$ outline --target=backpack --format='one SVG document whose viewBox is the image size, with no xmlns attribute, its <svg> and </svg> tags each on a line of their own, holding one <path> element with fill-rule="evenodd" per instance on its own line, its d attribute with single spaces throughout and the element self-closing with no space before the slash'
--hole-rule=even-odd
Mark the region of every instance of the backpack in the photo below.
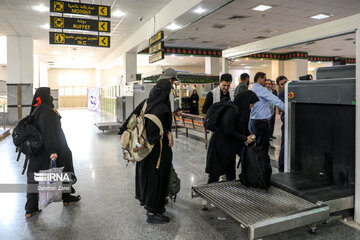
<svg viewBox="0 0 360 240">
<path fill-rule="evenodd" d="M 158 117 L 152 114 L 144 114 L 147 107 L 147 102 L 145 101 L 142 109 L 139 115 L 133 114 L 130 118 L 127 125 L 127 130 L 123 133 L 120 141 L 123 152 L 123 158 L 128 161 L 135 162 L 141 161 L 150 154 L 154 146 L 147 141 L 147 137 L 145 123 L 145 118 L 148 118 L 156 124 L 160 130 L 160 153 L 156 167 L 158 170 L 160 163 L 162 149 L 163 129 L 162 124 Z"/>
<path fill-rule="evenodd" d="M 215 132 L 219 127 L 219 123 L 223 114 L 223 113 L 227 108 L 231 107 L 236 108 L 236 111 L 238 111 L 236 106 L 234 103 L 226 101 L 221 101 L 223 102 L 218 102 L 211 105 L 204 120 L 204 125 L 205 129 Z"/>
<path fill-rule="evenodd" d="M 169 178 L 168 191 L 168 195 L 172 201 L 173 199 L 174 203 L 176 201 L 177 193 L 179 193 L 180 189 L 180 183 L 181 183 L 175 170 L 173 167 L 173 165 L 171 165 L 170 175 Z"/>
<path fill-rule="evenodd" d="M 272 172 L 272 169 L 270 165 L 270 157 L 259 148 L 253 144 L 246 147 L 245 148 L 241 157 L 241 163 L 242 171 L 240 175 L 239 174 L 240 181 L 244 186 L 258 188 L 267 190 L 270 186 L 270 180 Z"/>
<path fill-rule="evenodd" d="M 25 159 L 23 167 L 22 176 L 26 169 L 29 160 L 31 155 L 35 154 L 40 151 L 43 146 L 43 141 L 42 136 L 40 132 L 34 124 L 33 121 L 34 114 L 38 111 L 39 105 L 33 112 L 18 122 L 18 123 L 14 129 L 12 134 L 13 142 L 16 147 L 16 152 L 18 152 L 17 162 L 19 159 L 22 152 L 25 156 Z"/>
</svg>

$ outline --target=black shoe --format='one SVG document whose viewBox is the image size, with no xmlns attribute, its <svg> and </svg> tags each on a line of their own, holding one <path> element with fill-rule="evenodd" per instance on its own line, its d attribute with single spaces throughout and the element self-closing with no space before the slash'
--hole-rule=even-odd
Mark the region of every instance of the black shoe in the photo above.
<svg viewBox="0 0 360 240">
<path fill-rule="evenodd" d="M 166 208 L 163 208 L 160 212 L 161 215 L 165 213 L 166 212 Z M 149 215 L 149 211 L 146 211 L 146 215 Z"/>
<path fill-rule="evenodd" d="M 37 214 L 38 212 L 39 214 L 42 210 L 41 209 L 37 209 L 37 210 L 30 212 L 26 212 L 25 217 L 28 218 L 29 218 Z"/>
<path fill-rule="evenodd" d="M 145 206 L 145 202 L 140 202 L 140 206 Z"/>
<path fill-rule="evenodd" d="M 80 201 L 81 199 L 80 195 L 76 196 L 72 195 L 70 195 L 65 199 L 63 199 L 63 205 L 66 206 L 70 204 L 71 203 Z"/>
<path fill-rule="evenodd" d="M 149 213 L 147 216 L 147 221 L 148 223 L 159 224 L 164 224 L 169 222 L 170 220 L 170 218 L 164 215 L 156 213 L 152 214 Z"/>
</svg>

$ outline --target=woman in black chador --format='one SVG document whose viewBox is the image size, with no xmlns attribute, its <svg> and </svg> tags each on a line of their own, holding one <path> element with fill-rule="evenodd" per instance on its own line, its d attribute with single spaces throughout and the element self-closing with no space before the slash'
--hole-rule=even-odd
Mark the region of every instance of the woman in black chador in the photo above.
<svg viewBox="0 0 360 240">
<path fill-rule="evenodd" d="M 169 96 L 173 79 L 162 79 L 160 78 L 152 89 L 149 95 L 149 98 L 139 104 L 130 116 L 133 114 L 139 115 L 145 101 L 147 101 L 147 107 L 145 113 L 154 114 L 159 118 L 162 124 L 164 132 L 164 136 L 162 142 L 162 151 L 160 165 L 159 169 L 156 169 L 156 166 L 160 152 L 160 131 L 156 124 L 149 119 L 145 119 L 145 123 L 147 134 L 147 139 L 150 144 L 155 144 L 155 145 L 151 153 L 143 160 L 136 163 L 136 198 L 140 201 L 140 205 L 145 207 L 147 211 L 147 222 L 152 223 L 166 223 L 170 221 L 168 217 L 162 214 L 165 212 L 165 206 L 168 188 L 170 169 L 172 162 L 172 153 L 173 139 L 171 133 L 172 117 Z M 128 118 L 120 129 L 119 134 L 122 135 L 126 128 L 129 118 Z"/>
<path fill-rule="evenodd" d="M 198 107 L 199 97 L 197 93 L 196 89 L 194 89 L 192 94 L 191 97 L 191 104 L 190 113 L 195 115 L 199 115 L 199 111 Z"/>
<path fill-rule="evenodd" d="M 33 118 L 34 124 L 39 130 L 42 136 L 44 146 L 38 153 L 31 155 L 27 172 L 28 184 L 37 184 L 34 179 L 34 172 L 49 169 L 50 160 L 55 160 L 57 167 L 64 167 L 63 172 L 71 172 L 75 182 L 76 176 L 75 178 L 71 151 L 68 146 L 64 133 L 61 127 L 60 117 L 53 109 L 54 105 L 52 104 L 53 99 L 50 95 L 50 88 L 42 87 L 36 90 L 32 103 L 31 114 L 37 108 Z M 39 194 L 28 192 L 27 195 L 27 201 L 25 207 L 26 213 L 26 217 L 30 217 L 40 210 L 38 208 Z M 80 200 L 80 196 L 74 196 L 69 193 L 63 193 L 62 195 L 64 206 L 72 202 L 76 202 Z M 71 192 L 74 193 L 75 191 L 73 187 L 71 187 Z"/>
<path fill-rule="evenodd" d="M 220 117 L 220 120 L 218 124 L 218 129 L 213 133 L 211 137 L 207 154 L 206 171 L 209 175 L 208 183 L 217 182 L 220 176 L 226 173 L 226 179 L 229 181 L 234 180 L 236 174 L 235 167 L 236 155 L 239 151 L 240 147 L 246 143 L 248 144 L 252 142 L 252 136 L 248 129 L 250 110 L 254 103 L 258 101 L 258 99 L 255 93 L 251 91 L 247 91 L 239 94 L 233 102 L 221 102 L 225 105 Z"/>
</svg>

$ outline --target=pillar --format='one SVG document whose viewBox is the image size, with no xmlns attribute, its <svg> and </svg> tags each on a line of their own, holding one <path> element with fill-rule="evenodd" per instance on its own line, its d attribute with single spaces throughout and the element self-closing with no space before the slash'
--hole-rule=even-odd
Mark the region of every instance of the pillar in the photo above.
<svg viewBox="0 0 360 240">
<path fill-rule="evenodd" d="M 272 60 L 271 71 L 271 78 L 272 80 L 276 80 L 277 77 L 283 75 L 284 75 L 284 61 L 274 60 Z"/>
<path fill-rule="evenodd" d="M 284 75 L 290 80 L 298 80 L 300 76 L 304 76 L 304 75 L 308 74 L 308 60 L 306 59 L 294 59 L 292 60 L 284 61 Z"/>
<path fill-rule="evenodd" d="M 128 52 L 126 53 L 125 53 L 123 57 L 124 69 L 124 79 L 126 83 L 136 81 L 137 65 L 137 55 L 136 53 Z"/>
<path fill-rule="evenodd" d="M 226 58 L 222 58 L 222 73 L 229 73 L 229 71 L 228 60 Z"/>
<path fill-rule="evenodd" d="M 7 122 L 11 125 L 16 125 L 17 121 L 28 115 L 30 111 L 33 95 L 33 74 L 34 70 L 33 61 L 33 41 L 32 37 L 16 36 L 7 36 L 7 91 L 8 111 Z"/>
<path fill-rule="evenodd" d="M 220 69 L 219 58 L 211 57 L 205 57 L 205 73 L 211 75 L 219 75 L 220 71 Z"/>
<path fill-rule="evenodd" d="M 355 130 L 355 166 L 355 198 L 354 215 L 354 219 L 356 223 L 360 223 L 360 100 L 359 96 L 360 90 L 360 32 L 359 27 L 356 31 L 356 96 L 356 118 L 355 125 L 356 123 Z"/>
</svg>

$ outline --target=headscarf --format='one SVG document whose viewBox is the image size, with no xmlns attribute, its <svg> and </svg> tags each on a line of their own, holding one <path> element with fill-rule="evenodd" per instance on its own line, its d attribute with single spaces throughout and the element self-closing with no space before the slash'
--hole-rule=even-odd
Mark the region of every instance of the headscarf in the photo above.
<svg viewBox="0 0 360 240">
<path fill-rule="evenodd" d="M 156 85 L 152 88 L 150 92 L 149 97 L 147 100 L 147 106 L 146 113 L 158 114 L 166 112 L 171 112 L 171 108 L 170 104 L 169 95 L 172 87 L 171 84 L 168 79 L 161 79 L 156 82 Z"/>
<path fill-rule="evenodd" d="M 250 109 L 250 104 L 253 104 L 260 100 L 259 99 L 256 94 L 252 91 L 251 90 L 247 90 L 238 94 L 234 100 L 234 102 L 238 108 L 239 110 L 239 123 L 242 125 L 247 125 L 248 124 L 251 110 Z"/>
<path fill-rule="evenodd" d="M 36 91 L 33 98 L 31 110 L 31 114 L 33 112 L 35 108 L 41 104 L 44 104 L 49 105 L 52 109 L 54 106 L 52 102 L 52 98 L 50 96 L 50 88 L 46 87 L 41 87 L 36 90 Z"/>
</svg>

